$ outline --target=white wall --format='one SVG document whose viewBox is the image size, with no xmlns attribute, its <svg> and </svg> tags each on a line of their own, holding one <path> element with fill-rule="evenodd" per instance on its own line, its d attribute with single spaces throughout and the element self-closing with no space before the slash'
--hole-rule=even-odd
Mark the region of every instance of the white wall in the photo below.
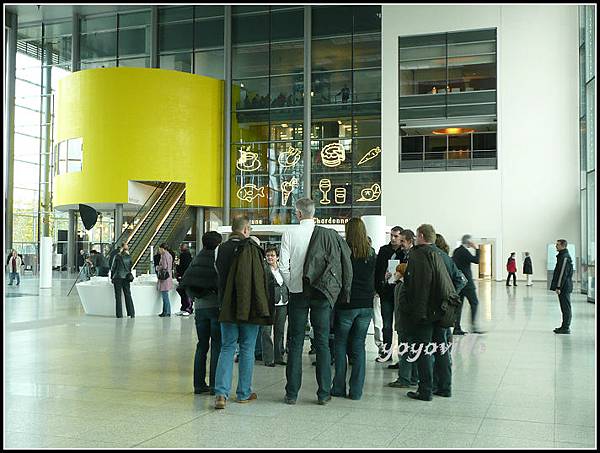
<svg viewBox="0 0 600 453">
<path fill-rule="evenodd" d="M 424 5 L 418 6 L 382 5 L 382 212 L 390 225 L 398 224 L 414 230 L 420 223 L 430 223 L 446 238 L 451 247 L 465 233 L 496 240 L 494 275 L 498 280 L 506 277 L 505 262 L 511 251 L 531 253 L 534 267 L 534 279 L 546 279 L 546 245 L 561 237 L 577 245 L 578 257 L 580 240 L 578 114 L 578 18 L 576 5 L 491 6 L 483 5 Z M 398 173 L 398 36 L 496 27 L 498 32 L 498 170 L 427 173 Z"/>
</svg>

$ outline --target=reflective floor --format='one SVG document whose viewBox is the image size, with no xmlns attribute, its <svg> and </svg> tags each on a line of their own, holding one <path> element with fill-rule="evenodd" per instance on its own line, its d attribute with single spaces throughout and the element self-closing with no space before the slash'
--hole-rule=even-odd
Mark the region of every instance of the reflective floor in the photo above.
<svg viewBox="0 0 600 453">
<path fill-rule="evenodd" d="M 386 387 L 396 376 L 396 371 L 374 361 L 377 352 L 371 335 L 367 337 L 368 364 L 364 396 L 360 402 L 336 397 L 326 406 L 316 405 L 316 383 L 310 355 L 304 354 L 304 379 L 297 406 L 284 405 L 285 367 L 268 368 L 256 362 L 253 388 L 258 394 L 258 401 L 243 405 L 230 401 L 224 411 L 213 410 L 214 397 L 193 394 L 192 377 L 196 335 L 193 317 L 143 317 L 122 319 L 85 316 L 75 290 L 66 297 L 73 280 L 55 278 L 53 289 L 38 290 L 38 279 L 25 276 L 19 287 L 5 285 L 4 318 L 4 447 L 98 448 L 137 447 L 148 448 L 289 447 L 444 448 L 489 447 L 588 448 L 596 446 L 595 307 L 579 294 L 573 294 L 572 335 L 556 335 L 551 331 L 561 323 L 557 295 L 546 290 L 546 282 L 536 282 L 534 286 L 505 287 L 503 282 L 483 282 L 479 284 L 481 326 L 489 333 L 456 337 L 453 354 L 453 398 L 434 397 L 431 403 L 406 398 L 406 390 Z M 469 308 L 463 311 L 463 328 L 469 330 Z"/>
</svg>

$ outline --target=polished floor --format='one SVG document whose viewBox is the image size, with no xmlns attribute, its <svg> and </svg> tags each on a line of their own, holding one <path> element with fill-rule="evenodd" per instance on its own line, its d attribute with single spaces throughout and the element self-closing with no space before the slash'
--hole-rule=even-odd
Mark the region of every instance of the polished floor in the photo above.
<svg viewBox="0 0 600 453">
<path fill-rule="evenodd" d="M 406 398 L 406 390 L 390 388 L 385 385 L 395 379 L 395 371 L 373 361 L 376 349 L 371 335 L 367 337 L 368 364 L 364 396 L 360 402 L 336 397 L 326 406 L 316 405 L 316 384 L 310 355 L 304 354 L 303 383 L 297 406 L 284 405 L 285 368 L 255 366 L 254 389 L 258 394 L 258 401 L 243 405 L 230 401 L 224 411 L 213 410 L 214 397 L 192 394 L 192 373 L 196 336 L 193 318 L 169 317 L 107 318 L 84 315 L 76 291 L 66 297 L 72 282 L 57 275 L 52 289 L 38 289 L 38 279 L 25 275 L 19 287 L 4 285 L 4 448 L 231 448 L 242 447 L 359 448 L 471 448 L 484 447 L 517 448 L 591 448 L 596 446 L 596 328 L 595 305 L 587 303 L 583 295 L 573 294 L 572 335 L 555 335 L 551 330 L 561 323 L 557 295 L 546 290 L 546 282 L 536 282 L 534 286 L 505 287 L 503 282 L 480 282 L 479 287 L 481 324 L 489 333 L 455 338 L 453 357 L 453 398 L 434 397 L 431 403 Z M 468 307 L 462 317 L 468 319 Z"/>
</svg>

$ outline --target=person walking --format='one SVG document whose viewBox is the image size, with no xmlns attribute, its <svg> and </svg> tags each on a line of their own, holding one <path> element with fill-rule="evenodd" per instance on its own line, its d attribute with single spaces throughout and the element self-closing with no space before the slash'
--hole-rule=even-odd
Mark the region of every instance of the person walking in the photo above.
<svg viewBox="0 0 600 453">
<path fill-rule="evenodd" d="M 464 234 L 461 240 L 461 245 L 453 251 L 452 258 L 458 268 L 467 279 L 467 283 L 460 293 L 461 304 L 457 314 L 457 318 L 455 324 L 452 335 L 464 335 L 468 332 L 461 329 L 461 317 L 464 298 L 466 297 L 470 305 L 471 311 L 471 318 L 472 332 L 477 334 L 484 333 L 477 325 L 476 320 L 477 310 L 479 302 L 477 297 L 476 288 L 473 279 L 471 268 L 471 263 L 478 264 L 480 257 L 480 251 L 479 246 L 472 241 L 472 236 L 468 234 Z M 474 248 L 476 253 L 472 255 L 468 248 Z"/>
<path fill-rule="evenodd" d="M 364 385 L 366 370 L 366 361 L 365 342 L 368 329 L 373 316 L 374 278 L 376 255 L 374 250 L 369 244 L 364 222 L 359 218 L 351 218 L 345 226 L 346 241 L 351 252 L 352 273 L 353 277 L 350 294 L 350 302 L 338 301 L 335 305 L 334 325 L 335 363 L 335 374 L 331 391 L 331 396 L 346 397 L 355 400 L 361 400 Z M 348 395 L 346 391 L 347 355 L 350 342 L 350 359 L 353 364 L 348 387 Z"/>
<path fill-rule="evenodd" d="M 23 264 L 22 260 L 15 250 L 13 250 L 8 260 L 7 265 L 7 269 L 9 273 L 9 281 L 8 285 L 10 286 L 13 284 L 13 280 L 16 279 L 16 286 L 20 286 L 20 279 L 21 267 Z"/>
<path fill-rule="evenodd" d="M 217 231 L 210 231 L 203 234 L 202 239 L 203 248 L 192 261 L 181 278 L 180 287 L 193 298 L 195 323 L 198 340 L 194 358 L 193 386 L 195 394 L 209 393 L 214 396 L 216 370 L 221 347 L 221 328 L 219 322 L 218 276 L 215 266 L 215 250 L 222 241 L 222 237 Z M 210 352 L 209 385 L 206 384 L 206 364 L 209 347 Z"/>
<path fill-rule="evenodd" d="M 128 244 L 124 242 L 121 245 L 119 252 L 113 259 L 110 273 L 112 282 L 114 286 L 116 307 L 116 318 L 123 318 L 122 311 L 121 292 L 123 292 L 125 299 L 125 303 L 127 315 L 131 318 L 135 318 L 135 310 L 130 288 L 130 284 L 133 280 L 133 276 L 131 272 L 132 266 L 131 256 L 128 251 Z"/>
<path fill-rule="evenodd" d="M 173 258 L 166 243 L 162 243 L 159 247 L 160 259 L 159 264 L 156 269 L 157 269 L 158 281 L 157 286 L 158 290 L 161 294 L 163 304 L 162 311 L 158 316 L 161 317 L 171 317 L 171 307 L 170 303 L 169 292 L 173 287 L 172 273 L 173 265 Z"/>
<path fill-rule="evenodd" d="M 510 286 L 509 282 L 512 275 L 513 281 L 513 286 L 517 287 L 516 278 L 516 270 L 517 272 L 516 258 L 515 260 L 516 253 L 512 251 L 507 261 L 506 267 L 508 273 L 506 281 L 506 286 Z"/>
<path fill-rule="evenodd" d="M 260 337 L 262 345 L 262 359 L 266 366 L 273 367 L 277 364 L 282 365 L 288 364 L 284 360 L 285 349 L 284 342 L 285 327 L 287 316 L 287 307 L 289 298 L 288 289 L 281 274 L 278 263 L 279 259 L 277 247 L 271 246 L 267 248 L 265 255 L 269 268 L 267 272 L 268 285 L 270 304 L 275 307 L 274 321 L 274 325 L 261 326 L 260 333 Z"/>
<path fill-rule="evenodd" d="M 560 239 L 556 241 L 557 260 L 549 290 L 555 291 L 558 295 L 562 317 L 562 321 L 561 326 L 554 329 L 554 333 L 559 334 L 571 334 L 570 327 L 572 316 L 570 296 L 573 289 L 572 274 L 573 276 L 573 268 L 572 259 L 567 249 L 568 242 L 564 239 Z"/>
<path fill-rule="evenodd" d="M 192 261 L 192 257 L 187 244 L 183 243 L 180 246 L 180 251 L 179 260 L 176 266 L 176 278 L 179 284 L 185 272 Z M 193 302 L 181 285 L 178 285 L 177 290 L 181 300 L 181 306 L 180 311 L 175 314 L 182 316 L 189 316 L 193 311 Z"/>
<path fill-rule="evenodd" d="M 234 356 L 237 344 L 239 341 L 239 362 L 238 383 L 236 391 L 236 402 L 247 403 L 257 399 L 257 394 L 251 390 L 254 362 L 254 351 L 260 326 L 272 324 L 273 308 L 269 303 L 264 255 L 263 249 L 249 237 L 251 228 L 249 219 L 245 216 L 238 216 L 233 219 L 230 239 L 218 247 L 216 254 L 216 267 L 218 275 L 220 309 L 221 337 L 222 343 L 217 366 L 215 382 L 215 409 L 224 409 L 231 390 Z"/>
<path fill-rule="evenodd" d="M 314 332 L 314 343 L 316 351 L 316 377 L 318 385 L 317 395 L 318 403 L 324 405 L 331 400 L 331 353 L 329 343 L 330 319 L 332 306 L 338 301 L 348 303 L 353 275 L 350 250 L 347 244 L 335 230 L 316 226 L 314 221 L 315 203 L 309 198 L 301 198 L 295 203 L 296 215 L 301 223 L 282 233 L 280 269 L 290 293 L 288 308 L 288 316 L 290 340 L 286 373 L 285 404 L 295 404 L 299 393 L 302 377 L 302 353 L 306 322 L 310 313 L 311 326 Z"/>
<path fill-rule="evenodd" d="M 525 258 L 523 264 L 523 273 L 526 277 L 527 281 L 526 282 L 526 286 L 532 286 L 532 276 L 533 272 L 532 261 L 529 252 L 525 252 Z"/>
<path fill-rule="evenodd" d="M 390 243 L 381 247 L 378 251 L 375 272 L 375 287 L 380 300 L 383 323 L 383 346 L 375 360 L 378 362 L 386 362 L 392 359 L 393 322 L 394 310 L 394 289 L 395 283 L 390 283 L 391 272 L 388 272 L 389 260 L 397 260 L 400 262 L 406 262 L 406 257 L 401 246 L 401 234 L 404 228 L 396 226 L 391 229 L 390 238 Z"/>
</svg>

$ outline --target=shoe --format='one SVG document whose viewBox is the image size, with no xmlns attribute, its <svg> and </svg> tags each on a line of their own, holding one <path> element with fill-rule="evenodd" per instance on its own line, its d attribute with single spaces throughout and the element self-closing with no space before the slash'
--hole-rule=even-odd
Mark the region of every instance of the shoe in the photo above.
<svg viewBox="0 0 600 453">
<path fill-rule="evenodd" d="M 434 390 L 433 395 L 444 397 L 451 397 L 451 392 L 435 391 Z"/>
<path fill-rule="evenodd" d="M 425 401 L 430 401 L 432 400 L 432 396 L 426 397 L 417 392 L 416 392 L 411 391 L 407 393 L 407 396 L 410 398 Z"/>
<path fill-rule="evenodd" d="M 399 361 L 398 363 L 392 364 L 387 366 L 388 369 L 398 369 L 399 367 Z"/>
<path fill-rule="evenodd" d="M 472 332 L 474 334 L 484 334 L 487 332 L 482 330 L 477 329 L 473 329 Z"/>
<path fill-rule="evenodd" d="M 296 399 L 288 398 L 290 397 L 285 396 L 284 398 L 284 402 L 287 404 L 291 405 L 295 405 L 296 403 Z"/>
<path fill-rule="evenodd" d="M 507 287 L 512 286 L 510 284 L 506 284 Z"/>
<path fill-rule="evenodd" d="M 183 314 L 183 312 L 181 311 L 178 312 L 174 314 L 178 316 L 184 315 Z"/>
<path fill-rule="evenodd" d="M 194 390 L 194 394 L 203 394 L 211 392 L 211 390 L 209 386 L 204 386 Z"/>
<path fill-rule="evenodd" d="M 345 394 L 339 393 L 332 391 L 330 393 L 331 398 L 332 397 L 347 397 L 347 395 Z"/>
<path fill-rule="evenodd" d="M 283 361 L 276 361 L 275 364 L 280 365 L 286 366 L 287 364 L 287 362 Z"/>
<path fill-rule="evenodd" d="M 226 400 L 224 396 L 217 396 L 215 400 L 215 409 L 224 409 L 226 405 Z"/>
<path fill-rule="evenodd" d="M 559 328 L 561 329 L 556 329 L 555 328 L 554 333 L 559 334 L 569 334 L 571 333 L 570 329 Z"/>
<path fill-rule="evenodd" d="M 237 399 L 236 398 L 236 402 L 241 403 L 248 403 L 253 401 L 257 399 L 257 394 L 255 393 L 251 393 L 249 397 L 246 399 L 241 400 Z"/>
<path fill-rule="evenodd" d="M 265 363 L 265 366 L 268 367 L 275 367 L 275 363 L 273 362 L 269 363 Z"/>
<path fill-rule="evenodd" d="M 186 311 L 185 311 L 181 313 L 181 316 L 188 317 L 186 316 L 190 316 L 190 313 Z"/>
<path fill-rule="evenodd" d="M 407 384 L 403 383 L 398 380 L 397 380 L 387 384 L 387 386 L 395 388 L 410 388 L 411 386 Z"/>
<path fill-rule="evenodd" d="M 319 399 L 318 402 L 319 405 L 325 405 L 329 402 L 331 401 L 331 395 L 324 399 Z"/>
<path fill-rule="evenodd" d="M 466 335 L 468 332 L 461 329 L 454 329 L 452 333 L 452 335 Z"/>
<path fill-rule="evenodd" d="M 135 315 L 131 315 L 128 317 L 132 318 L 135 318 Z"/>
<path fill-rule="evenodd" d="M 165 315 L 166 314 L 162 313 L 157 316 L 161 317 L 164 317 Z"/>
</svg>

